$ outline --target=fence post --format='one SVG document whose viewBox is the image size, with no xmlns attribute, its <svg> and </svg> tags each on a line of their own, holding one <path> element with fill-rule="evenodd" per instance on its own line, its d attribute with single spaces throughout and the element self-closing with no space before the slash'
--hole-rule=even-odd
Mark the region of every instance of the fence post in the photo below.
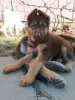
<svg viewBox="0 0 75 100">
<path fill-rule="evenodd" d="M 74 12 L 75 0 L 73 0 L 73 4 L 72 15 L 72 21 L 73 23 L 74 16 Z"/>
<path fill-rule="evenodd" d="M 12 0 L 10 0 L 11 4 L 11 8 L 13 12 L 14 10 Z"/>
</svg>

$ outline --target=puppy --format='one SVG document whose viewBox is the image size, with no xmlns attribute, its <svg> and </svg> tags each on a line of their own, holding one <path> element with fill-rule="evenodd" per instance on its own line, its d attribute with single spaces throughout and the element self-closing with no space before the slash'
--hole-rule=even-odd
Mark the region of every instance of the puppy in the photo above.
<svg viewBox="0 0 75 100">
<path fill-rule="evenodd" d="M 28 63 L 29 67 L 27 74 L 22 77 L 20 81 L 20 85 L 22 86 L 29 85 L 34 82 L 35 79 L 38 73 L 44 77 L 49 81 L 53 83 L 56 83 L 57 86 L 65 86 L 66 82 L 63 78 L 54 72 L 50 70 L 47 68 L 45 67 L 48 65 L 48 61 L 57 60 L 55 59 L 62 58 L 65 63 L 64 71 L 69 71 L 73 68 L 72 67 L 74 60 L 74 53 L 72 45 L 67 41 L 59 36 L 52 34 L 50 34 L 49 29 L 49 23 L 50 19 L 49 16 L 40 10 L 36 9 L 34 9 L 28 16 L 27 18 L 28 26 L 27 30 L 28 34 L 26 47 L 23 51 L 22 47 L 24 47 L 24 39 L 27 39 L 24 37 L 22 41 L 22 43 L 21 41 L 18 47 L 19 48 L 21 48 L 16 50 L 18 50 L 19 53 L 21 49 L 21 52 L 23 53 L 24 51 L 24 55 L 26 53 L 26 56 L 23 57 L 15 62 L 16 63 L 5 65 L 3 72 L 5 73 L 9 73 L 8 72 L 17 70 L 17 69 L 22 67 L 23 64 Z M 51 66 L 50 64 L 49 68 Z M 26 52 L 25 51 L 26 48 Z"/>
</svg>

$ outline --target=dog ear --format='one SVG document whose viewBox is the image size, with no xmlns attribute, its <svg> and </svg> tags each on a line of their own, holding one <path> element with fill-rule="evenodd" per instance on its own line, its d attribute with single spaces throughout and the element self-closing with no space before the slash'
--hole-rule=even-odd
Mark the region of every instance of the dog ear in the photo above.
<svg viewBox="0 0 75 100">
<path fill-rule="evenodd" d="M 37 13 L 37 9 L 34 9 L 28 16 L 27 18 L 28 26 L 30 25 L 32 18 L 33 20 L 35 16 L 36 18 Z"/>
<path fill-rule="evenodd" d="M 50 17 L 44 12 L 40 10 L 38 10 L 39 16 L 40 16 L 45 20 L 48 27 L 49 27 Z"/>
<path fill-rule="evenodd" d="M 40 10 L 36 9 L 35 9 L 28 15 L 27 19 L 28 25 L 29 26 L 32 21 L 36 18 L 38 18 L 35 20 L 39 20 L 40 17 L 45 20 L 46 23 L 49 28 L 49 24 L 50 18 L 47 14 Z"/>
</svg>

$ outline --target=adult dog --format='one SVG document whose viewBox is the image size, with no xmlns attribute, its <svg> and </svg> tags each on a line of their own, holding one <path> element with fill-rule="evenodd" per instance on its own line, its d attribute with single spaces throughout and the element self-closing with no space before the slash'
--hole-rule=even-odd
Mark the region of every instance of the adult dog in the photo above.
<svg viewBox="0 0 75 100">
<path fill-rule="evenodd" d="M 7 28 L 11 36 L 14 36 L 14 32 L 13 34 L 12 29 L 15 29 L 16 36 L 19 36 L 20 35 L 20 31 L 23 30 L 23 29 L 25 26 L 21 21 L 20 17 L 17 13 L 12 11 L 13 10 L 7 9 L 5 9 L 2 14 L 3 27 L 1 29 L 0 27 L 0 31 L 4 32 L 5 36 L 8 37 L 10 36 L 7 34 Z"/>
</svg>

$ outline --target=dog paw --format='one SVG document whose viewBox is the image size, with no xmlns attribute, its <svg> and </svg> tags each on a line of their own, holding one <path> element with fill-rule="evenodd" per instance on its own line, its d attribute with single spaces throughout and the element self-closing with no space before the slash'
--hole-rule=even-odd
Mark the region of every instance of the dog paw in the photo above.
<svg viewBox="0 0 75 100">
<path fill-rule="evenodd" d="M 64 88 L 66 85 L 66 80 L 64 78 L 60 77 L 58 78 L 51 78 L 51 81 L 50 82 L 60 88 Z"/>
<path fill-rule="evenodd" d="M 7 73 L 10 72 L 10 68 L 9 65 L 5 65 L 3 69 L 3 73 Z"/>
<path fill-rule="evenodd" d="M 12 64 L 8 64 L 4 66 L 3 73 L 6 73 L 4 74 L 11 72 L 15 70 Z"/>
<path fill-rule="evenodd" d="M 72 68 L 69 64 L 67 67 L 66 65 L 64 71 L 68 72 L 72 70 Z"/>
<path fill-rule="evenodd" d="M 32 84 L 34 80 L 31 76 L 26 74 L 27 75 L 22 76 L 20 80 L 20 86 L 26 86 Z"/>
</svg>

